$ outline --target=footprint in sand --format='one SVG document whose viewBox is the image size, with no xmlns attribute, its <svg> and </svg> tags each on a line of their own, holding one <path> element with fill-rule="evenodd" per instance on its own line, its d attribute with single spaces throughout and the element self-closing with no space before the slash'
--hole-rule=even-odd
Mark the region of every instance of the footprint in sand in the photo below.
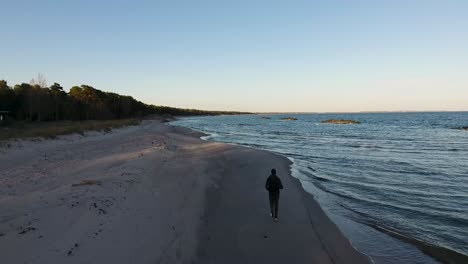
<svg viewBox="0 0 468 264">
<path fill-rule="evenodd" d="M 78 249 L 79 245 L 78 243 L 75 243 L 73 247 L 67 252 L 67 255 L 70 256 L 73 254 L 77 247 Z"/>
<path fill-rule="evenodd" d="M 34 227 L 24 227 L 26 228 L 22 228 L 22 230 L 17 234 L 25 234 L 31 231 L 35 231 L 37 229 Z"/>
</svg>

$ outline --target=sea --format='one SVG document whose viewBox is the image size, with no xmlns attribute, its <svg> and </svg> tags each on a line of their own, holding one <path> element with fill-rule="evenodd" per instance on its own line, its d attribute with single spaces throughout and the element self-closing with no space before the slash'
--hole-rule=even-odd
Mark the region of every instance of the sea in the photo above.
<svg viewBox="0 0 468 264">
<path fill-rule="evenodd" d="M 274 152 L 283 155 L 293 161 L 292 175 L 300 180 L 304 189 L 312 194 L 329 216 L 349 239 L 355 248 L 367 255 L 376 263 L 441 263 L 445 262 L 464 263 L 468 254 L 468 132 L 462 127 L 468 127 L 468 112 L 399 112 L 395 113 L 269 114 L 222 116 L 190 117 L 177 119 L 172 125 L 188 127 L 205 133 L 204 139 L 241 145 Z M 330 119 L 358 120 L 361 124 L 333 124 L 321 122 Z M 298 120 L 282 120 L 290 116 Z"/>
</svg>

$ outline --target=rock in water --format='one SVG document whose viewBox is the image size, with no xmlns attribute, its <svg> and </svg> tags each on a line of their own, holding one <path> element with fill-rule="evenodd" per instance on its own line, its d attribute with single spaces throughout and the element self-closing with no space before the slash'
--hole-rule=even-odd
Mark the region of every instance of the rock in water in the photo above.
<svg viewBox="0 0 468 264">
<path fill-rule="evenodd" d="M 281 118 L 281 120 L 290 121 L 299 120 L 297 118 L 293 117 L 287 117 L 285 118 Z"/>
<path fill-rule="evenodd" d="M 335 119 L 331 119 L 327 120 L 321 122 L 323 123 L 338 124 L 360 124 L 361 122 L 354 120 Z"/>
</svg>

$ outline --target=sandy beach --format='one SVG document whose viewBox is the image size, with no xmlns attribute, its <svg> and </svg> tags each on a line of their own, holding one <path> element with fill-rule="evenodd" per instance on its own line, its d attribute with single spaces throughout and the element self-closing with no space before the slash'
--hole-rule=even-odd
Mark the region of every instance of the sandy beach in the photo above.
<svg viewBox="0 0 468 264">
<path fill-rule="evenodd" d="M 158 120 L 144 120 L 141 125 L 118 129 L 106 134 L 93 132 L 85 136 L 71 135 L 52 140 L 14 142 L 11 147 L 1 147 L 0 155 L 0 263 L 20 263 L 286 263 L 369 263 L 368 257 L 356 251 L 310 195 L 303 191 L 298 181 L 289 174 L 290 162 L 287 158 L 268 152 L 238 146 L 200 140 L 201 134 L 187 129 L 170 126 Z M 279 223 L 273 222 L 269 215 L 268 197 L 263 184 L 272 167 L 276 168 L 285 188 L 280 197 Z"/>
</svg>

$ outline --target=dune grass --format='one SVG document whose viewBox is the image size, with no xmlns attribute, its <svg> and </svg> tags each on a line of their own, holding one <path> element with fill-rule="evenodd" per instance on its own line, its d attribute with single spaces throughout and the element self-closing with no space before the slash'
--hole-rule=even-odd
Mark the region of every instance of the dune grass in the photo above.
<svg viewBox="0 0 468 264">
<path fill-rule="evenodd" d="M 139 119 L 123 119 L 119 120 L 97 120 L 75 121 L 40 122 L 34 122 L 18 121 L 6 126 L 0 128 L 0 141 L 15 139 L 34 138 L 48 138 L 46 139 L 54 138 L 60 135 L 72 134 L 77 133 L 83 135 L 85 131 L 95 131 L 110 132 L 112 129 L 127 126 L 137 125 L 142 121 Z"/>
</svg>

